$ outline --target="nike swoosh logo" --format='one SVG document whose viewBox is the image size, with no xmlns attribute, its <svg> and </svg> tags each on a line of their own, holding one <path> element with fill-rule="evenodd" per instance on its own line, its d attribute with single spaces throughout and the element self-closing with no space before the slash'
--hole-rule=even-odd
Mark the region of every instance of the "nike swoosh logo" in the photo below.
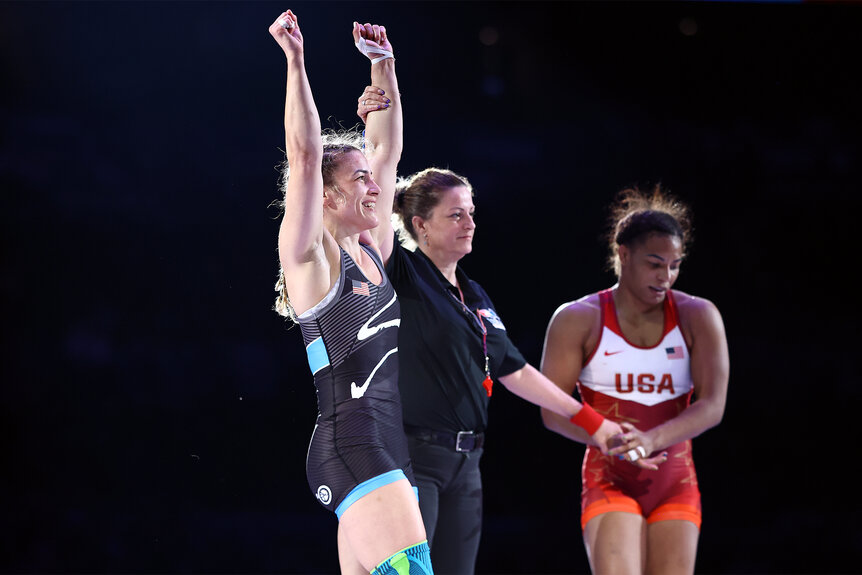
<svg viewBox="0 0 862 575">
<path fill-rule="evenodd" d="M 619 354 L 617 353 L 621 353 L 625 350 L 622 350 L 610 352 L 606 350 L 605 349 L 604 354 L 605 356 L 609 356 Z"/>
<path fill-rule="evenodd" d="M 397 299 L 397 294 L 393 294 L 393 298 L 376 313 L 367 320 L 360 328 L 357 334 L 357 338 L 361 341 L 367 339 L 383 329 L 391 327 L 398 327 L 400 324 L 400 318 L 379 324 L 375 326 L 370 326 L 370 323 L 374 320 L 389 307 L 394 304 Z"/>
<path fill-rule="evenodd" d="M 356 399 L 363 397 L 370 383 L 376 372 L 382 365 L 390 355 L 398 351 L 398 348 L 396 347 L 386 353 L 371 372 L 363 385 L 357 386 L 355 382 L 351 382 L 351 398 Z"/>
</svg>

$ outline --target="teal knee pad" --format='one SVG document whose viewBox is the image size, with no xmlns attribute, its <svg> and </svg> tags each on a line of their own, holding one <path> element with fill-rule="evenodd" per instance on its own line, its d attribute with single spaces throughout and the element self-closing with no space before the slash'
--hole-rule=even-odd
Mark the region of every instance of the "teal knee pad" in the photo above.
<svg viewBox="0 0 862 575">
<path fill-rule="evenodd" d="M 402 550 L 388 558 L 377 566 L 371 575 L 433 575 L 433 569 L 431 565 L 430 551 L 426 540 L 420 543 Z"/>
</svg>

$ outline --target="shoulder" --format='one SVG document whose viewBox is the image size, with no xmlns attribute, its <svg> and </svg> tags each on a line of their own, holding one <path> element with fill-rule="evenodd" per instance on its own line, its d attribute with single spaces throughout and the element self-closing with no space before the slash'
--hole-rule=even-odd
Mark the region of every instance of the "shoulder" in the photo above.
<svg viewBox="0 0 862 575">
<path fill-rule="evenodd" d="M 578 334 L 587 335 L 601 320 L 601 307 L 598 294 L 594 293 L 583 297 L 577 300 L 568 302 L 561 305 L 554 312 L 549 323 L 548 331 L 560 334 Z"/>
<path fill-rule="evenodd" d="M 718 314 L 718 310 L 715 304 L 707 299 L 689 294 L 678 290 L 672 290 L 674 301 L 676 303 L 677 309 L 681 317 L 685 316 L 691 318 L 701 317 Z"/>
<path fill-rule="evenodd" d="M 593 293 L 576 300 L 564 303 L 557 308 L 552 317 L 552 321 L 575 322 L 591 319 L 601 314 L 601 307 L 598 293 Z"/>
<path fill-rule="evenodd" d="M 679 320 L 684 330 L 694 335 L 703 330 L 709 330 L 714 328 L 723 324 L 719 311 L 716 305 L 710 300 L 685 293 L 677 290 L 673 290 L 674 301 L 676 304 Z"/>
<path fill-rule="evenodd" d="M 297 315 L 301 315 L 323 299 L 337 280 L 337 276 L 344 272 L 342 257 L 348 257 L 328 231 L 324 230 L 320 245 L 308 255 L 305 261 L 300 263 L 286 261 L 282 256 L 281 262 L 284 273 L 285 288 L 290 298 L 290 303 Z"/>
</svg>

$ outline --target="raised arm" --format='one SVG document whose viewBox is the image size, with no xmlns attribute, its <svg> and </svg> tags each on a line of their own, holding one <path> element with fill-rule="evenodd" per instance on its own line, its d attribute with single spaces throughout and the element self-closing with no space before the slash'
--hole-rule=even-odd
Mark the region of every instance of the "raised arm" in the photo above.
<svg viewBox="0 0 862 575">
<path fill-rule="evenodd" d="M 393 232 L 391 217 L 395 191 L 397 168 L 403 145 L 403 122 L 399 90 L 395 70 L 395 61 L 392 47 L 384 26 L 353 23 L 353 38 L 359 50 L 371 60 L 371 85 L 360 99 L 360 117 L 364 117 L 366 124 L 365 137 L 368 148 L 368 157 L 374 180 L 380 188 L 376 206 L 379 225 L 370 232 L 379 249 L 385 263 L 393 250 Z"/>
<path fill-rule="evenodd" d="M 325 256 L 322 196 L 323 182 L 321 173 L 322 147 L 320 120 L 313 99 L 305 68 L 303 39 L 296 16 L 289 10 L 280 15 L 269 28 L 270 33 L 283 50 L 286 56 L 287 74 L 284 118 L 285 147 L 289 168 L 289 176 L 285 193 L 285 209 L 279 232 L 278 244 L 280 261 L 285 273 L 285 285 L 298 314 L 316 303 L 329 289 L 329 267 Z"/>
</svg>

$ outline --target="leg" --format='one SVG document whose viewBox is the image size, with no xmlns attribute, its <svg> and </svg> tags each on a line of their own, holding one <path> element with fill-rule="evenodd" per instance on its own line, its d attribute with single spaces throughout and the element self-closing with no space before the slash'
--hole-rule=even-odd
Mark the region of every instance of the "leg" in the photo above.
<svg viewBox="0 0 862 575">
<path fill-rule="evenodd" d="M 378 565 L 370 575 L 435 575 L 431 565 L 430 552 L 426 541 L 422 542 L 402 550 L 394 554 L 385 561 Z"/>
<path fill-rule="evenodd" d="M 411 485 L 405 478 L 375 489 L 357 500 L 344 511 L 340 518 L 339 529 L 343 541 L 350 550 L 350 554 L 345 557 L 349 567 L 357 562 L 362 566 L 366 573 L 373 571 L 377 565 L 399 551 L 426 540 L 426 536 L 415 494 Z"/>
<path fill-rule="evenodd" d="M 694 573 L 696 554 L 699 535 L 699 530 L 694 523 L 684 520 L 667 520 L 649 524 L 647 528 L 647 559 L 645 573 L 650 574 L 690 575 Z"/>
<path fill-rule="evenodd" d="M 432 556 L 436 572 L 440 575 L 468 575 L 474 572 L 481 535 L 482 521 L 482 481 L 479 466 L 482 449 L 468 453 L 453 453 L 460 461 L 459 468 L 454 478 L 440 494 L 437 524 L 437 530 L 432 548 Z"/>
<path fill-rule="evenodd" d="M 417 484 L 419 500 L 419 505 L 428 540 L 429 546 L 433 546 L 433 542 L 436 531 L 437 520 L 438 516 L 439 492 L 436 484 L 420 477 L 418 473 L 414 473 L 415 479 Z"/>
<path fill-rule="evenodd" d="M 455 472 L 459 454 L 440 446 L 433 445 L 408 435 L 408 448 L 412 462 L 414 478 L 418 489 L 419 504 L 429 546 L 433 549 L 437 531 L 439 500 L 441 491 L 450 481 Z"/>
<path fill-rule="evenodd" d="M 369 571 L 365 570 L 358 560 L 350 547 L 343 529 L 339 523 L 337 536 L 339 563 L 341 575 L 368 575 Z"/>
<path fill-rule="evenodd" d="M 639 514 L 614 511 L 601 514 L 588 521 L 584 529 L 584 541 L 593 574 L 598 575 L 608 574 L 613 575 L 641 574 L 643 568 L 646 528 L 646 520 Z"/>
</svg>

